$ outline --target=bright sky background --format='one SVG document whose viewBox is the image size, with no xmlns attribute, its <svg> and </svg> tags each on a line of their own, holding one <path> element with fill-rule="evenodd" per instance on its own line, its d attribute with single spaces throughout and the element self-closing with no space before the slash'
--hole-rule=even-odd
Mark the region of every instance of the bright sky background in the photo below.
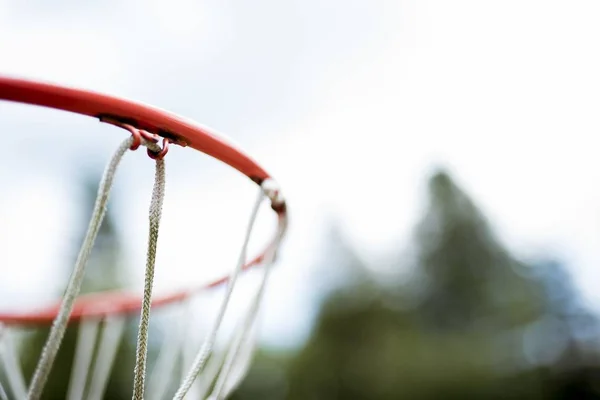
<svg viewBox="0 0 600 400">
<path fill-rule="evenodd" d="M 570 1 L 514 0 L 500 2 L 475 0 L 317 1 L 130 0 L 97 2 L 0 0 L 0 72 L 80 86 L 139 100 L 179 113 L 227 134 L 260 160 L 279 180 L 289 200 L 292 226 L 267 297 L 264 332 L 270 343 L 284 345 L 305 337 L 314 309 L 313 290 L 336 271 L 314 270 L 330 214 L 343 221 L 346 234 L 366 257 L 405 248 L 421 208 L 424 182 L 433 165 L 446 165 L 494 223 L 500 237 L 522 257 L 551 253 L 566 258 L 583 293 L 600 310 L 600 245 L 600 160 L 598 156 L 600 124 L 600 2 L 593 0 Z M 1 139 L 7 149 L 0 164 L 0 263 L 5 266 L 0 280 L 1 306 L 28 302 L 27 297 L 59 290 L 66 278 L 55 276 L 63 257 L 70 253 L 72 226 L 80 221 L 76 188 L 71 185 L 85 168 L 99 168 L 124 136 L 89 119 L 58 112 L 2 103 L 0 109 Z M 234 172 L 185 148 L 169 152 L 167 199 L 157 267 L 157 290 L 179 287 L 231 268 L 252 201 L 254 187 Z M 117 183 L 114 202 L 139 287 L 144 261 L 148 206 L 153 174 L 151 162 L 139 152 L 126 158 Z M 255 243 L 267 237 L 273 222 L 266 211 Z"/>
</svg>

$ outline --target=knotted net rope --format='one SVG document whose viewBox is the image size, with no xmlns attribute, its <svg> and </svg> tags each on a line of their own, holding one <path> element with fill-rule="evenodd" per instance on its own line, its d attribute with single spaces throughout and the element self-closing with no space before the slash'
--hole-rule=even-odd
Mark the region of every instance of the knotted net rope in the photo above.
<svg viewBox="0 0 600 400">
<path fill-rule="evenodd" d="M 28 400 L 38 400 L 41 396 L 68 325 L 69 318 L 82 285 L 86 265 L 104 217 L 117 169 L 127 150 L 135 150 L 141 143 L 148 148 L 150 154 L 155 156 L 155 177 L 149 213 L 149 232 L 143 296 L 137 340 L 132 400 L 144 400 L 148 345 L 148 338 L 157 244 L 165 189 L 165 163 L 162 157 L 167 152 L 146 135 L 140 135 L 130 127 L 126 127 L 134 134 L 121 143 L 106 166 L 98 189 L 97 196 L 86 234 L 70 277 L 57 315 L 54 320 L 32 378 L 27 396 Z M 251 302 L 250 307 L 235 333 L 217 377 L 216 385 L 209 398 L 222 398 L 233 390 L 241 378 L 239 372 L 248 368 L 249 360 L 240 360 L 241 348 L 252 348 L 252 343 L 245 339 L 255 320 L 273 259 L 283 232 L 282 229 L 264 260 L 265 271 L 258 290 Z M 216 338 L 236 284 L 245 262 L 249 240 L 261 204 L 265 197 L 275 198 L 272 190 L 266 181 L 261 187 L 252 211 L 236 266 L 230 273 L 224 298 L 221 303 L 215 321 L 176 393 L 174 399 L 183 399 L 204 367 L 213 350 Z M 237 378 L 230 379 L 236 362 L 242 363 L 238 370 Z M 4 389 L 0 389 L 0 400 L 5 397 Z M 91 392 L 102 393 L 101 387 Z"/>
<path fill-rule="evenodd" d="M 86 265 L 102 222 L 106 214 L 107 206 L 117 169 L 125 153 L 134 146 L 135 137 L 131 136 L 126 139 L 120 144 L 107 165 L 102 176 L 90 222 L 73 270 L 67 285 L 59 311 L 53 323 L 39 359 L 29 388 L 28 399 L 33 400 L 38 400 L 41 396 L 68 325 L 70 315 L 82 284 Z M 151 151 L 158 152 L 162 150 L 157 144 L 142 138 L 143 144 Z M 162 182 L 155 184 L 164 186 L 164 161 L 157 159 L 157 170 L 162 169 Z M 151 214 L 151 218 L 157 215 L 160 220 L 160 207 L 158 213 Z M 156 239 L 158 235 L 151 232 L 150 237 Z M 160 191 L 160 195 L 164 195 L 164 189 Z M 157 247 L 154 245 L 154 255 Z"/>
</svg>

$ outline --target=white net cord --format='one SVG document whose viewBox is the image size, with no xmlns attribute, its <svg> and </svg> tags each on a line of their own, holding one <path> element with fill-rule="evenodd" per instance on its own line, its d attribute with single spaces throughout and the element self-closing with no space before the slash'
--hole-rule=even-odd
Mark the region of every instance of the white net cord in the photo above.
<svg viewBox="0 0 600 400">
<path fill-rule="evenodd" d="M 192 302 L 188 301 L 177 311 L 177 328 L 174 329 L 173 338 L 165 338 L 161 346 L 158 358 L 150 375 L 148 386 L 148 400 L 161 400 L 165 397 L 173 378 L 172 370 L 175 370 L 181 351 L 184 347 L 189 324 L 192 319 Z"/>
<path fill-rule="evenodd" d="M 52 366 L 61 344 L 76 297 L 79 293 L 83 278 L 85 267 L 101 224 L 105 215 L 111 187 L 118 166 L 123 156 L 133 143 L 133 138 L 129 137 L 119 146 L 106 168 L 99 188 L 93 212 L 84 241 L 82 245 L 73 271 L 64 294 L 62 303 L 57 316 L 54 321 L 34 373 L 29 390 L 28 400 L 36 400 L 40 398 Z"/>
<path fill-rule="evenodd" d="M 78 331 L 78 336 L 73 365 L 67 396 L 67 400 L 102 400 L 111 369 L 125 326 L 125 317 L 117 315 L 108 317 L 104 321 L 98 318 L 89 318 L 81 321 Z M 98 348 L 94 357 L 94 350 L 97 344 Z M 96 340 L 100 330 L 99 341 Z M 103 327 L 101 331 L 100 326 L 103 321 Z M 91 378 L 87 377 L 91 371 Z M 89 367 L 93 365 L 93 370 Z"/>
<path fill-rule="evenodd" d="M 264 276 L 261 282 L 260 288 L 254 297 L 250 307 L 240 325 L 235 332 L 211 395 L 209 399 L 222 400 L 235 389 L 245 375 L 250 365 L 253 354 L 254 345 L 257 335 L 255 328 L 259 307 L 268 273 L 269 264 L 266 264 Z"/>
<path fill-rule="evenodd" d="M 264 295 L 267 283 L 279 244 L 283 236 L 285 226 L 281 226 L 273 246 L 267 254 L 264 261 L 264 272 L 258 289 L 244 318 L 235 332 L 230 346 L 227 352 L 226 358 L 220 371 L 212 392 L 208 399 L 213 400 L 220 400 L 225 398 L 231 394 L 241 382 L 249 369 L 253 356 L 255 347 L 254 343 L 257 337 L 256 326 L 257 317 L 260 309 L 260 304 Z"/>
<path fill-rule="evenodd" d="M 67 394 L 67 400 L 78 400 L 82 399 L 87 381 L 87 376 L 90 369 L 90 365 L 92 360 L 94 347 L 100 323 L 100 318 L 81 320 L 78 331 L 78 335 L 75 353 L 75 358 Z"/>
<path fill-rule="evenodd" d="M 104 217 L 117 168 L 128 149 L 135 149 L 142 142 L 149 150 L 155 161 L 155 177 L 149 213 L 149 231 L 143 295 L 137 339 L 132 396 L 132 400 L 145 400 L 149 328 L 157 246 L 165 189 L 165 164 L 160 146 L 133 131 L 133 135 L 122 142 L 109 161 L 102 176 L 90 222 L 58 311 L 32 377 L 28 392 L 26 384 L 13 348 L 6 343 L 7 339 L 0 325 L 0 359 L 6 371 L 10 391 L 17 399 L 40 400 L 67 328 L 83 280 L 85 268 Z M 170 372 L 182 351 L 187 370 L 173 399 L 182 400 L 194 389 L 196 397 L 201 394 L 205 396 L 215 380 L 210 399 L 221 399 L 227 396 L 238 386 L 250 365 L 254 349 L 255 334 L 248 334 L 254 329 L 261 300 L 263 296 L 269 271 L 285 229 L 285 223 L 281 224 L 275 240 L 263 258 L 264 274 L 247 311 L 236 329 L 223 358 L 211 360 L 211 369 L 203 382 L 196 382 L 196 378 L 204 370 L 212 352 L 235 287 L 246 260 L 249 241 L 260 207 L 265 197 L 270 199 L 274 207 L 280 199 L 277 189 L 268 180 L 262 183 L 251 213 L 237 262 L 227 281 L 225 295 L 218 308 L 217 315 L 195 357 L 189 351 L 189 343 L 184 345 L 188 309 L 184 311 L 180 335 L 172 346 L 165 346 L 152 377 L 152 383 L 149 387 L 151 397 L 158 400 L 166 394 L 170 381 Z M 112 366 L 125 328 L 125 316 L 116 315 L 103 318 L 84 318 L 80 322 L 73 369 L 67 395 L 67 400 L 100 400 L 104 395 Z M 4 387 L 0 386 L 0 400 L 9 398 Z M 98 340 L 101 324 L 102 330 Z"/>
<path fill-rule="evenodd" d="M 4 371 L 7 377 L 9 387 L 15 398 L 26 398 L 26 384 L 20 364 L 18 360 L 9 330 L 1 326 L 0 335 L 0 360 L 4 368 Z"/>
<path fill-rule="evenodd" d="M 95 364 L 91 382 L 87 397 L 88 400 L 101 400 L 104 394 L 111 370 L 125 327 L 125 318 L 119 315 L 107 317 L 104 323 L 104 328 L 102 332 L 97 357 Z"/>
<path fill-rule="evenodd" d="M 253 227 L 257 217 L 260 206 L 265 196 L 261 187 L 253 208 L 247 227 L 243 243 L 237 263 L 230 276 L 227 286 L 226 293 L 218 312 L 215 322 L 202 346 L 198 352 L 191 368 L 174 396 L 174 400 L 183 400 L 188 391 L 203 368 L 212 350 L 219 329 L 222 322 L 236 283 L 246 259 L 247 248 Z"/>
<path fill-rule="evenodd" d="M 60 308 L 56 317 L 53 322 L 50 332 L 39 359 L 29 388 L 28 400 L 37 400 L 41 397 L 43 389 L 46 383 L 66 330 L 75 300 L 80 291 L 86 265 L 105 214 L 110 192 L 117 169 L 124 155 L 134 142 L 134 137 L 127 137 L 120 145 L 106 166 L 99 188 L 91 219 L 74 268 L 66 288 Z M 161 151 L 160 147 L 154 143 L 142 139 L 144 145 L 153 151 Z"/>
<path fill-rule="evenodd" d="M 150 208 L 149 219 L 150 228 L 149 233 L 145 279 L 144 291 L 140 322 L 138 333 L 136 356 L 136 363 L 134 373 L 134 386 L 132 400 L 143 400 L 147 358 L 148 334 L 155 264 L 158 236 L 164 196 L 165 184 L 165 164 L 163 159 L 156 159 L 155 181 Z"/>
</svg>

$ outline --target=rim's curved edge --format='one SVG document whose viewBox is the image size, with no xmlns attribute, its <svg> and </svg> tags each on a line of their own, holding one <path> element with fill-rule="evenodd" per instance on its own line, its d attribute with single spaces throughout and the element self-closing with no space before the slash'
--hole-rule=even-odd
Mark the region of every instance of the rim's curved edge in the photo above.
<svg viewBox="0 0 600 400">
<path fill-rule="evenodd" d="M 101 120 L 108 119 L 119 121 L 167 138 L 174 143 L 191 147 L 215 158 L 231 166 L 259 184 L 271 176 L 257 162 L 226 138 L 201 126 L 170 112 L 151 106 L 118 97 L 111 96 L 87 90 L 74 88 L 48 83 L 11 77 L 0 75 L 0 100 L 36 105 L 57 109 L 94 117 Z"/>
<path fill-rule="evenodd" d="M 42 106 L 94 117 L 101 120 L 105 119 L 126 123 L 170 139 L 173 143 L 194 148 L 221 161 L 242 173 L 259 185 L 274 179 L 253 159 L 226 139 L 207 129 L 169 112 L 137 102 L 85 90 L 0 75 L 0 100 Z M 69 319 L 74 321 L 90 317 L 103 317 L 108 315 L 133 313 L 139 311 L 142 301 L 141 296 L 122 291 L 112 291 L 79 296 Z M 44 325 L 52 323 L 57 314 L 61 301 L 46 307 L 26 312 L 0 312 L 0 323 L 7 325 Z M 274 238 L 260 254 L 242 267 L 245 271 L 261 264 L 269 252 L 274 250 L 287 228 L 288 219 L 286 204 L 278 190 L 267 195 L 271 202 L 271 206 L 278 216 L 278 227 Z M 160 307 L 179 302 L 202 290 L 218 286 L 228 281 L 230 277 L 226 276 L 192 289 L 185 289 L 157 296 L 152 301 L 152 307 Z"/>
<path fill-rule="evenodd" d="M 113 290 L 113 291 L 93 293 L 79 296 L 75 304 L 69 319 L 72 323 L 85 318 L 102 318 L 112 315 L 119 315 L 134 314 L 140 311 L 143 299 L 141 295 L 125 291 Z M 47 325 L 52 323 L 61 305 L 61 300 L 48 306 L 25 312 L 0 312 L 0 322 L 8 326 L 24 326 Z M 151 304 L 153 308 L 165 307 L 183 301 L 204 290 L 215 288 L 229 281 L 229 275 L 208 282 L 197 287 L 189 288 L 154 296 Z M 277 233 L 272 242 L 257 256 L 242 267 L 243 272 L 261 266 L 267 254 L 274 250 L 277 251 L 278 242 L 285 232 L 287 225 L 287 216 L 280 213 Z"/>
<path fill-rule="evenodd" d="M 113 290 L 114 291 L 99 292 L 82 295 L 78 297 L 69 318 L 69 322 L 76 322 L 86 318 L 102 318 L 112 315 L 136 314 L 140 310 L 143 299 L 141 295 L 127 291 Z M 0 312 L 0 322 L 5 325 L 24 326 L 47 325 L 51 324 L 56 316 L 61 304 L 61 300 L 48 306 L 24 312 Z M 178 290 L 168 293 L 153 296 L 151 304 L 153 309 L 171 305 L 185 300 L 197 293 L 209 289 L 218 287 L 228 281 L 230 277 L 226 276 L 214 280 L 197 287 Z M 241 268 L 245 271 L 260 266 L 268 250 L 256 257 Z M 270 249 L 274 243 L 267 248 Z"/>
</svg>

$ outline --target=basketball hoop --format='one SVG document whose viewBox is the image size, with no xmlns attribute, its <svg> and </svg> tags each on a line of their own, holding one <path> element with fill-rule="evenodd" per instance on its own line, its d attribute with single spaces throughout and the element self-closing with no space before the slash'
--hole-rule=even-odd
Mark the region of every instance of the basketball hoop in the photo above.
<svg viewBox="0 0 600 400">
<path fill-rule="evenodd" d="M 43 308 L 22 312 L 0 312 L 0 366 L 5 370 L 6 382 L 0 382 L 0 399 L 11 398 L 40 399 L 68 324 L 79 321 L 77 348 L 68 391 L 68 399 L 101 399 L 105 390 L 112 363 L 128 317 L 140 315 L 134 376 L 133 400 L 145 399 L 146 383 L 148 328 L 151 308 L 186 302 L 196 294 L 213 287 L 225 286 L 225 296 L 218 309 L 217 316 L 184 376 L 173 398 L 183 399 L 200 374 L 206 385 L 199 391 L 212 399 L 224 399 L 242 379 L 250 363 L 251 353 L 254 344 L 249 333 L 254 326 L 269 273 L 287 226 L 286 204 L 274 179 L 255 161 L 221 136 L 171 113 L 132 101 L 83 90 L 33 81 L 0 76 L 0 100 L 47 107 L 93 117 L 127 131 L 129 135 L 121 144 L 106 167 L 99 189 L 94 210 L 85 239 L 62 300 Z M 253 209 L 237 264 L 231 273 L 207 284 L 157 296 L 152 295 L 156 249 L 164 194 L 165 170 L 164 159 L 171 144 L 188 147 L 214 157 L 245 175 L 260 187 Z M 155 163 L 155 181 L 150 208 L 150 222 L 144 290 L 142 295 L 115 291 L 78 296 L 86 263 L 105 213 L 113 178 L 122 157 L 129 151 L 134 151 L 143 145 Z M 258 266 L 264 267 L 258 288 L 248 303 L 248 309 L 240 319 L 223 357 L 211 357 L 218 332 L 240 272 Z M 30 383 L 26 385 L 8 334 L 11 328 L 29 325 L 44 325 L 52 327 Z M 248 262 L 246 255 L 249 238 L 260 205 L 266 196 L 279 221 L 275 234 L 263 251 Z M 154 371 L 167 368 L 181 349 L 171 346 L 176 350 L 162 352 Z M 148 390 L 149 399 L 164 399 L 167 384 L 151 379 L 152 390 Z M 103 328 L 98 344 L 99 348 L 92 369 L 92 354 L 101 324 Z"/>
</svg>

